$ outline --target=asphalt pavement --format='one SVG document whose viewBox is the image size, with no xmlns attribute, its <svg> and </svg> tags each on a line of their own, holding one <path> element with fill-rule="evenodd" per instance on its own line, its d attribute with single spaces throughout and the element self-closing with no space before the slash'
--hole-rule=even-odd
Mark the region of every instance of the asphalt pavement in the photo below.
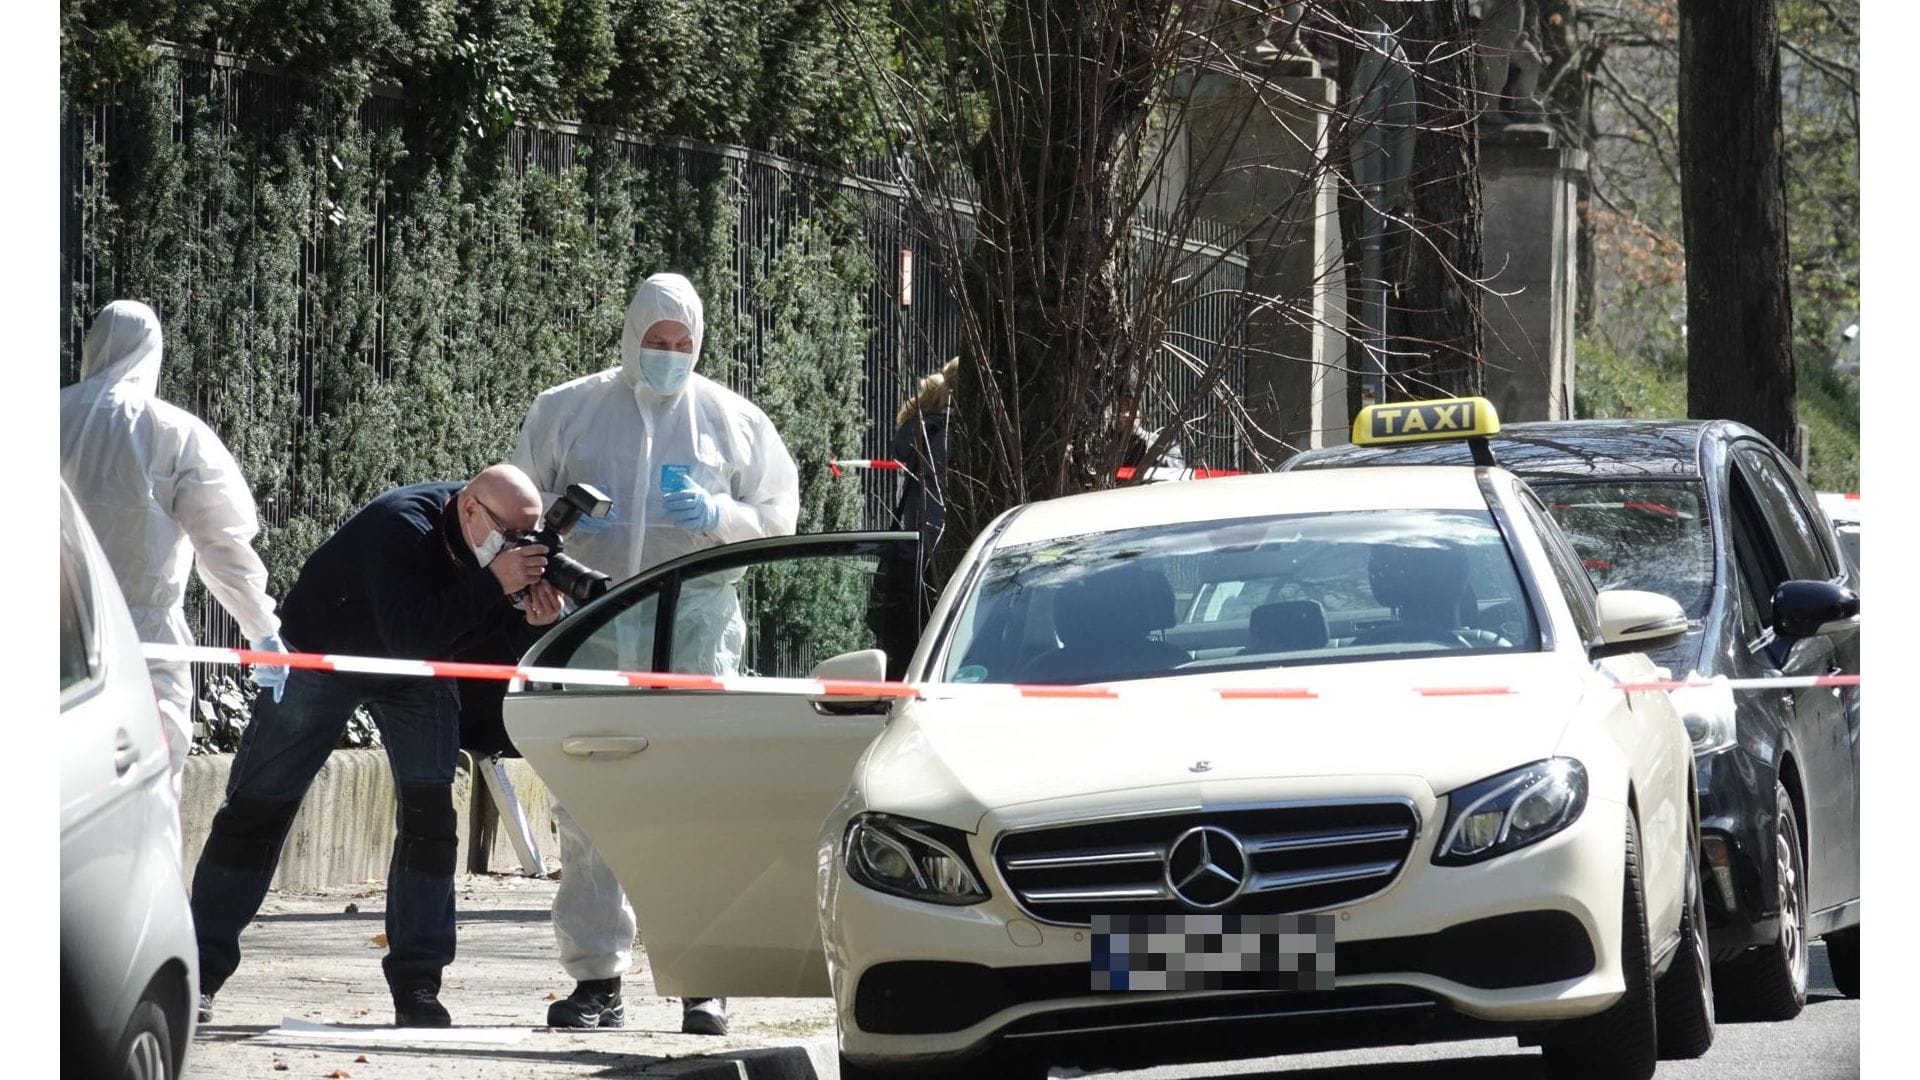
<svg viewBox="0 0 1920 1080">
<path fill-rule="evenodd" d="M 364 1080 L 416 1077 L 480 1080 L 645 1077 L 834 1080 L 831 1008 L 823 999 L 743 999 L 732 1002 L 733 1032 L 721 1039 L 680 1035 L 678 1002 L 655 997 L 641 950 L 626 981 L 629 1026 L 614 1031 L 570 1032 L 541 1029 L 548 1002 L 566 994 L 573 984 L 560 970 L 548 915 L 556 882 L 504 876 L 463 877 L 459 886 L 459 955 L 445 976 L 442 999 L 462 1029 L 446 1042 L 395 1032 L 380 966 L 384 900 L 380 884 L 302 894 L 274 893 L 242 939 L 243 963 L 217 1001 L 215 1021 L 203 1027 L 188 1061 L 188 1080 L 249 1080 L 280 1076 Z M 1799 1019 L 1779 1024 L 1722 1024 L 1710 1054 L 1693 1062 L 1662 1063 L 1661 1080 L 1840 1080 L 1860 1075 L 1859 1003 L 1842 998 L 1833 988 L 1822 945 L 1812 955 L 1810 1004 Z M 1287 1080 L 1545 1080 L 1539 1053 L 1504 1040 L 1325 1054 L 1100 1074 L 1116 1080 L 1283 1077 Z M 345 1028 L 328 1038 L 270 1033 L 290 1020 Z"/>
</svg>

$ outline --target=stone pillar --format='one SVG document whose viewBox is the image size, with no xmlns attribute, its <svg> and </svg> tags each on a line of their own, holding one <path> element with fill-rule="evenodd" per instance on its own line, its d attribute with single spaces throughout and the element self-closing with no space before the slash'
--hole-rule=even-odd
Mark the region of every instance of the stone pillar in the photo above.
<svg viewBox="0 0 1920 1080">
<path fill-rule="evenodd" d="M 1486 131 L 1480 141 L 1484 267 L 1495 295 L 1484 296 L 1486 393 L 1504 421 L 1571 419 L 1575 384 L 1574 327 L 1577 299 L 1577 201 L 1588 163 L 1586 152 L 1557 146 L 1553 130 L 1542 125 L 1523 125 Z"/>
<path fill-rule="evenodd" d="M 1324 163 L 1328 139 L 1327 111 L 1336 100 L 1337 86 L 1311 60 L 1281 59 L 1271 62 L 1264 85 L 1208 73 L 1194 79 L 1184 127 L 1188 176 L 1185 194 L 1201 215 L 1226 225 L 1245 240 L 1248 303 L 1254 308 L 1248 319 L 1245 405 L 1259 431 L 1252 434 L 1256 449 L 1274 465 L 1298 450 L 1345 442 L 1347 433 L 1345 303 L 1336 189 Z"/>
</svg>

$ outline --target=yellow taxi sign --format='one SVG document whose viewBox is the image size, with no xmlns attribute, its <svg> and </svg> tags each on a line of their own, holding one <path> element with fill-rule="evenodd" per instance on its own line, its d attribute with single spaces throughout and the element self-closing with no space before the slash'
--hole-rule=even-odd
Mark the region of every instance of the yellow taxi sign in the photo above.
<svg viewBox="0 0 1920 1080">
<path fill-rule="evenodd" d="M 1500 424 L 1497 412 L 1489 401 L 1481 396 L 1366 406 L 1355 417 L 1350 440 L 1357 445 L 1376 445 L 1482 437 L 1498 433 Z"/>
</svg>

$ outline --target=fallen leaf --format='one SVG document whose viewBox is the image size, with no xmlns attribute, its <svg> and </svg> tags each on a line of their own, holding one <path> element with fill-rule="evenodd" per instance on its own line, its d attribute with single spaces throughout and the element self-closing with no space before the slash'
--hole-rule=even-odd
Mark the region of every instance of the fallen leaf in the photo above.
<svg viewBox="0 0 1920 1080">
<path fill-rule="evenodd" d="M 288 1071 L 289 1067 L 285 1062 L 275 1061 L 272 1067 L 274 1071 Z"/>
<path fill-rule="evenodd" d="M 345 906 L 345 914 L 358 914 L 360 910 L 358 904 L 350 902 Z"/>
<path fill-rule="evenodd" d="M 388 939 L 384 931 L 376 934 L 372 937 L 370 942 L 372 946 L 385 949 L 388 945 Z"/>
<path fill-rule="evenodd" d="M 371 1009 L 363 1008 L 355 1009 L 354 1015 L 357 1017 L 369 1015 Z"/>
<path fill-rule="evenodd" d="M 550 1001 L 555 1001 L 560 1000 L 559 995 L 555 992 L 551 992 L 546 996 L 545 1000 Z"/>
<path fill-rule="evenodd" d="M 369 1059 L 365 1054 L 361 1054 L 354 1059 L 354 1063 L 369 1063 Z"/>
<path fill-rule="evenodd" d="M 341 1067 L 325 1075 L 330 1080 L 351 1080 L 351 1074 Z"/>
</svg>

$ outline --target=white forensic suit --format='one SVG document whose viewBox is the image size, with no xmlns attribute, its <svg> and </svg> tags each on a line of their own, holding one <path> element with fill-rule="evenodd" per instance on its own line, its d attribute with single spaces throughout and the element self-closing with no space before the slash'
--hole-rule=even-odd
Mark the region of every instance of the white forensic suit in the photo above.
<svg viewBox="0 0 1920 1080">
<path fill-rule="evenodd" d="M 619 581 L 689 553 L 727 543 L 794 533 L 798 514 L 797 470 L 783 442 L 764 412 L 747 400 L 685 366 L 697 361 L 703 330 L 703 306 L 691 283 L 678 274 L 655 274 L 640 285 L 629 306 L 622 338 L 622 365 L 548 389 L 537 397 L 527 415 L 513 462 L 531 477 L 549 505 L 573 483 L 590 483 L 613 501 L 603 519 L 582 518 L 567 539 L 567 554 Z M 622 976 L 630 966 L 636 919 L 610 868 L 563 808 L 554 805 L 564 871 L 552 911 L 563 967 L 577 982 Z M 693 579 L 683 584 L 672 630 L 673 669 L 714 674 L 737 674 L 746 635 L 732 574 Z M 641 342 L 648 329 L 662 319 L 682 322 L 690 331 L 694 353 L 681 356 L 684 383 L 667 393 L 650 383 Z M 652 669 L 653 629 L 635 610 L 633 619 L 615 618 L 611 644 L 591 662 L 635 670 Z M 701 490 L 712 520 L 696 528 L 676 522 L 664 511 L 660 481 L 663 465 Z"/>
<path fill-rule="evenodd" d="M 254 646 L 280 651 L 275 603 L 266 591 L 268 572 L 250 544 L 258 531 L 257 509 L 238 464 L 213 431 L 196 416 L 156 397 L 162 358 L 162 333 L 157 315 L 144 304 L 119 300 L 100 310 L 84 341 L 80 382 L 61 390 L 61 474 L 85 513 L 109 561 L 143 643 L 193 644 L 183 605 L 190 569 L 196 565 L 207 590 L 236 620 Z M 193 693 L 189 664 L 149 663 L 154 690 L 166 734 L 177 793 L 191 742 Z M 285 668 L 269 669 L 284 681 Z"/>
</svg>

